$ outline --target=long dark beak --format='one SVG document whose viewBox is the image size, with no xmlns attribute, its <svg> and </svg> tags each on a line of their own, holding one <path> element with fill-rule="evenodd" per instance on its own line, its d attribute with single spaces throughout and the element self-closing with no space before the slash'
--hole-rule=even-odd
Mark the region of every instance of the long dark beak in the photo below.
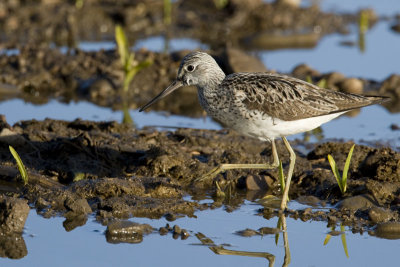
<svg viewBox="0 0 400 267">
<path fill-rule="evenodd" d="M 148 108 L 150 106 L 157 101 L 165 97 L 177 89 L 183 86 L 183 85 L 182 81 L 176 80 L 173 83 L 165 89 L 159 94 L 146 104 L 138 110 L 141 112 Z"/>
</svg>

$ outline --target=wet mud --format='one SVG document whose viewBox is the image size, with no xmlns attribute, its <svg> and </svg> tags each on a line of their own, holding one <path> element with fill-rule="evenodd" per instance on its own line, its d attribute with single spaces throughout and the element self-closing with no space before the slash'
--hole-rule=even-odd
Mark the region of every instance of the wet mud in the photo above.
<svg viewBox="0 0 400 267">
<path fill-rule="evenodd" d="M 96 122 L 76 120 L 71 122 L 46 119 L 42 121 L 23 121 L 11 127 L 4 122 L 0 134 L 1 175 L 2 187 L 15 187 L 14 192 L 5 193 L 11 197 L 24 198 L 45 217 L 63 214 L 70 222 L 66 222 L 68 229 L 81 225 L 87 214 L 95 212 L 98 220 L 105 224 L 116 218 L 144 217 L 155 218 L 166 216 L 172 220 L 178 216 L 194 216 L 195 211 L 218 207 L 225 203 L 231 210 L 239 207 L 245 199 L 256 200 L 268 195 L 281 196 L 277 170 L 262 171 L 256 170 L 229 171 L 214 178 L 223 189 L 234 189 L 224 198 L 214 198 L 214 204 L 201 204 L 197 201 L 215 195 L 216 187 L 213 181 L 198 182 L 194 181 L 219 163 L 259 163 L 271 160 L 270 144 L 242 136 L 227 130 L 216 131 L 187 129 L 160 132 L 151 128 L 140 130 L 114 122 Z M 351 143 L 330 143 L 321 144 L 311 149 L 307 156 L 297 152 L 297 160 L 289 197 L 311 207 L 332 207 L 328 211 L 314 210 L 310 208 L 302 210 L 287 210 L 289 215 L 303 219 L 320 219 L 332 222 L 343 221 L 352 225 L 369 227 L 381 222 L 399 221 L 400 199 L 400 154 L 389 148 L 376 148 L 356 145 L 349 173 L 348 190 L 342 196 L 327 160 L 327 155 L 331 153 L 342 170 Z M 8 149 L 9 144 L 17 150 L 28 170 L 30 181 L 25 187 L 21 183 L 15 163 Z M 261 214 L 266 217 L 278 215 L 273 203 L 266 202 Z M 282 143 L 278 142 L 278 152 L 286 167 L 288 159 Z"/>
</svg>

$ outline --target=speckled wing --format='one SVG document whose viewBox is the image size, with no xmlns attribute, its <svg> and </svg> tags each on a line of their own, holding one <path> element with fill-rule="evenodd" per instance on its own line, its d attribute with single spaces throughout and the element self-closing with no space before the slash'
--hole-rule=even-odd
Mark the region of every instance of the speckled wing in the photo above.
<svg viewBox="0 0 400 267">
<path fill-rule="evenodd" d="M 234 73 L 226 77 L 223 81 L 221 87 L 226 88 L 234 94 L 236 99 L 240 99 L 241 103 L 246 110 L 256 110 L 273 118 L 290 121 L 342 112 L 380 102 L 381 98 L 377 97 L 370 97 L 352 94 L 343 93 L 320 88 L 304 81 L 289 76 L 267 73 Z"/>
</svg>

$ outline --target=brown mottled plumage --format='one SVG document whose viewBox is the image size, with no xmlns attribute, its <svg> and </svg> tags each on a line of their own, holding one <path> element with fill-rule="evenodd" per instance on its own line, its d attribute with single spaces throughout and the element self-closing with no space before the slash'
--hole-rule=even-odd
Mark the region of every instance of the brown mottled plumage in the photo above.
<svg viewBox="0 0 400 267">
<path fill-rule="evenodd" d="M 226 76 L 213 58 L 208 54 L 201 52 L 194 52 L 185 56 L 181 63 L 176 80 L 166 89 L 139 110 L 142 111 L 158 100 L 166 96 L 182 86 L 193 85 L 197 86 L 200 104 L 210 116 L 242 134 L 251 136 L 264 140 L 272 142 L 272 154 L 274 160 L 272 164 L 223 164 L 213 170 L 200 179 L 211 178 L 223 171 L 236 168 L 251 168 L 268 169 L 277 167 L 279 162 L 276 150 L 274 139 L 281 137 L 290 155 L 290 164 L 286 182 L 286 186 L 281 203 L 281 209 L 285 208 L 288 197 L 288 193 L 295 162 L 295 154 L 285 136 L 311 130 L 325 123 L 350 110 L 382 102 L 386 98 L 343 93 L 325 89 L 295 78 L 283 75 L 267 73 L 236 73 Z"/>
<path fill-rule="evenodd" d="M 227 76 L 219 86 L 227 90 L 234 91 L 235 93 L 242 92 L 245 94 L 246 98 L 242 101 L 246 109 L 260 111 L 271 117 L 287 121 L 292 121 L 307 118 L 337 113 L 381 102 L 383 97 L 366 96 L 337 92 L 321 88 L 314 85 L 295 78 L 283 75 L 267 73 L 235 73 Z"/>
</svg>

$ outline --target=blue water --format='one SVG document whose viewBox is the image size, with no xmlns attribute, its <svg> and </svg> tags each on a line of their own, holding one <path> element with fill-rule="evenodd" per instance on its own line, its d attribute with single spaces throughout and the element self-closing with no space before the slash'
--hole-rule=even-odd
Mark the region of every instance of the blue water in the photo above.
<svg viewBox="0 0 400 267">
<path fill-rule="evenodd" d="M 353 41 L 357 43 L 357 34 L 355 31 L 350 35 L 345 35 L 334 34 L 323 38 L 314 49 L 291 49 L 259 52 L 261 58 L 268 68 L 277 70 L 279 72 L 291 72 L 293 68 L 300 64 L 305 63 L 322 73 L 337 71 L 342 73 L 347 77 L 356 77 L 381 81 L 385 79 L 392 74 L 399 73 L 400 66 L 398 52 L 400 45 L 400 35 L 392 32 L 389 28 L 389 25 L 387 21 L 378 23 L 365 35 L 366 43 L 366 49 L 364 53 L 359 50 L 357 45 L 351 47 L 338 45 L 343 41 Z"/>
<path fill-rule="evenodd" d="M 156 220 L 136 218 L 130 220 L 141 223 L 147 223 L 157 229 L 168 223 L 172 225 L 176 224 L 190 232 L 191 236 L 185 240 L 174 240 L 171 234 L 164 236 L 154 233 L 144 237 L 143 243 L 137 244 L 113 244 L 107 243 L 104 235 L 105 227 L 95 222 L 93 217 L 90 217 L 87 224 L 67 233 L 62 226 L 62 218 L 45 219 L 37 215 L 32 210 L 27 221 L 24 237 L 29 254 L 21 260 L 0 259 L 0 266 L 189 266 L 268 266 L 267 260 L 260 258 L 226 255 L 215 255 L 208 247 L 199 245 L 199 241 L 193 234 L 200 232 L 213 240 L 216 245 L 229 244 L 226 249 L 262 252 L 267 252 L 276 256 L 275 266 L 282 266 L 285 253 L 281 232 L 278 245 L 275 245 L 274 235 L 242 237 L 233 233 L 248 228 L 257 230 L 261 227 L 276 227 L 277 218 L 267 220 L 262 217 L 254 215 L 260 206 L 247 202 L 238 210 L 228 213 L 221 208 L 213 210 L 208 210 L 196 213 L 197 218 L 180 218 L 173 222 L 169 222 L 164 219 Z M 345 255 L 340 236 L 333 236 L 327 245 L 323 245 L 326 235 L 330 230 L 324 222 L 304 222 L 287 218 L 287 229 L 291 259 L 291 266 L 394 266 L 398 260 L 397 253 L 400 248 L 400 242 L 393 240 L 385 240 L 369 236 L 368 234 L 352 234 L 347 227 L 345 232 L 349 258 Z"/>
</svg>

